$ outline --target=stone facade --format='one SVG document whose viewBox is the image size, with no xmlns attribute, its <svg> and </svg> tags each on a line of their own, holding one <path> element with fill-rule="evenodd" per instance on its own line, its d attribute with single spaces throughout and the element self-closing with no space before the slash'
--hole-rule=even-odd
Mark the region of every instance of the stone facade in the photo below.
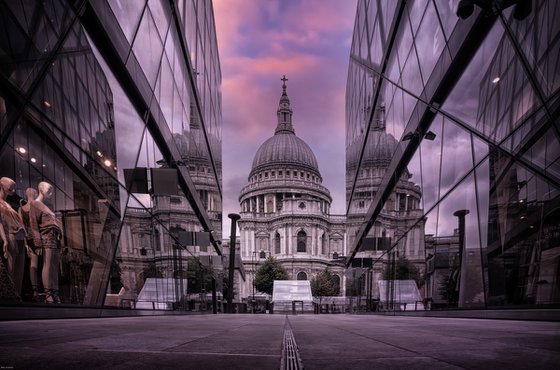
<svg viewBox="0 0 560 370">
<path fill-rule="evenodd" d="M 293 280 L 310 280 L 319 272 L 328 267 L 338 278 L 341 296 L 345 293 L 345 278 L 343 265 L 332 257 L 346 255 L 346 216 L 330 214 L 331 198 L 329 190 L 322 185 L 322 179 L 315 156 L 307 144 L 296 135 L 292 122 L 292 112 L 286 90 L 286 80 L 283 78 L 283 89 L 277 113 L 277 125 L 273 136 L 264 142 L 256 153 L 248 179 L 248 184 L 241 190 L 239 198 L 241 218 L 238 222 L 241 246 L 241 254 L 248 279 L 238 288 L 239 298 L 246 299 L 253 294 L 252 284 L 255 273 L 264 260 L 260 257 L 274 257 L 284 266 Z"/>
</svg>

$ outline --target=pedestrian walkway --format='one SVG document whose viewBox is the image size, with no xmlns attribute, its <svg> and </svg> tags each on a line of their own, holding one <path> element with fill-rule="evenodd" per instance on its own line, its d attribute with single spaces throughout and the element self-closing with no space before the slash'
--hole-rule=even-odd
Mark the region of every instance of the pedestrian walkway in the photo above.
<svg viewBox="0 0 560 370">
<path fill-rule="evenodd" d="M 198 315 L 81 319 L 12 321 L 0 322 L 0 369 L 264 369 L 294 368 L 319 369 L 557 369 L 560 362 L 560 323 L 556 322 L 434 318 L 363 315 L 227 315 Z"/>
</svg>

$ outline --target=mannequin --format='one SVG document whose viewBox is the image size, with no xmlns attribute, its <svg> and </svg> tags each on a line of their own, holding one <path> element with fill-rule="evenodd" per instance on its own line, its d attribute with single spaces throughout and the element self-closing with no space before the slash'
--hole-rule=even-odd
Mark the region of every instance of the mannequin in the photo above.
<svg viewBox="0 0 560 370">
<path fill-rule="evenodd" d="M 17 294 L 21 297 L 21 292 L 23 280 L 24 265 L 25 257 L 25 232 L 22 221 L 19 215 L 6 201 L 7 196 L 15 194 L 15 187 L 16 183 L 11 179 L 3 176 L 0 180 L 0 222 L 2 225 L 6 241 L 3 245 L 3 256 L 6 258 L 8 271 L 12 279 Z"/>
<path fill-rule="evenodd" d="M 62 231 L 55 214 L 42 202 L 52 197 L 53 191 L 52 185 L 46 182 L 40 182 L 38 186 L 39 194 L 35 200 L 30 201 L 29 220 L 33 243 L 35 248 L 42 248 L 43 261 L 42 280 L 45 292 L 45 301 L 48 303 L 60 303 L 58 279 L 61 250 Z"/>
<path fill-rule="evenodd" d="M 30 221 L 30 212 L 31 202 L 37 198 L 38 192 L 33 188 L 28 188 L 26 191 L 26 196 L 27 202 L 22 201 L 19 209 L 19 213 L 24 225 L 24 227 L 27 233 L 26 244 L 27 254 L 30 260 L 29 271 L 30 282 L 31 282 L 33 293 L 33 300 L 38 301 L 38 285 L 39 287 L 38 273 L 39 259 L 42 254 L 42 248 L 35 245 L 32 236 Z"/>
</svg>

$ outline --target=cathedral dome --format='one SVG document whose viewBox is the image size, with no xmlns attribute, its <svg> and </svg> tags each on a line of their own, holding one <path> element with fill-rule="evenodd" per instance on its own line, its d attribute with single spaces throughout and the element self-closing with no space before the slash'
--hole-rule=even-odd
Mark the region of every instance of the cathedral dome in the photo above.
<svg viewBox="0 0 560 370">
<path fill-rule="evenodd" d="M 286 131 L 280 131 L 264 142 L 257 151 L 252 164 L 251 174 L 267 167 L 289 166 L 290 167 L 302 167 L 307 170 L 319 173 L 316 157 L 308 145 L 301 139 L 292 132 Z"/>
<path fill-rule="evenodd" d="M 317 161 L 314 154 L 308 145 L 303 140 L 296 136 L 292 123 L 292 112 L 289 99 L 286 92 L 285 76 L 284 78 L 283 91 L 280 100 L 277 115 L 278 123 L 273 136 L 264 142 L 256 152 L 249 177 L 263 170 L 271 168 L 293 168 L 311 172 L 320 177 Z"/>
<path fill-rule="evenodd" d="M 385 167 L 389 165 L 393 157 L 398 144 L 397 140 L 390 134 L 386 133 L 384 129 L 378 129 L 369 131 L 368 142 L 365 148 L 362 160 L 362 166 L 376 166 Z M 356 167 L 358 163 L 362 145 L 362 141 L 357 139 L 349 149 L 347 161 L 348 167 Z"/>
</svg>

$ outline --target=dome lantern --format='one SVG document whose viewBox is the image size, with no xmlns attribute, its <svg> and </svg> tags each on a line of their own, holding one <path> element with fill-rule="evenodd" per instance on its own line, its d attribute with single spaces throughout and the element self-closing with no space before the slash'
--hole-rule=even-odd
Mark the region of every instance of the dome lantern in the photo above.
<svg viewBox="0 0 560 370">
<path fill-rule="evenodd" d="M 292 115 L 293 113 L 290 106 L 290 101 L 287 95 L 286 90 L 286 81 L 289 81 L 284 74 L 282 79 L 283 83 L 282 87 L 283 91 L 279 102 L 279 106 L 277 112 L 278 123 L 274 134 L 281 132 L 288 132 L 295 133 L 292 123 Z"/>
</svg>

